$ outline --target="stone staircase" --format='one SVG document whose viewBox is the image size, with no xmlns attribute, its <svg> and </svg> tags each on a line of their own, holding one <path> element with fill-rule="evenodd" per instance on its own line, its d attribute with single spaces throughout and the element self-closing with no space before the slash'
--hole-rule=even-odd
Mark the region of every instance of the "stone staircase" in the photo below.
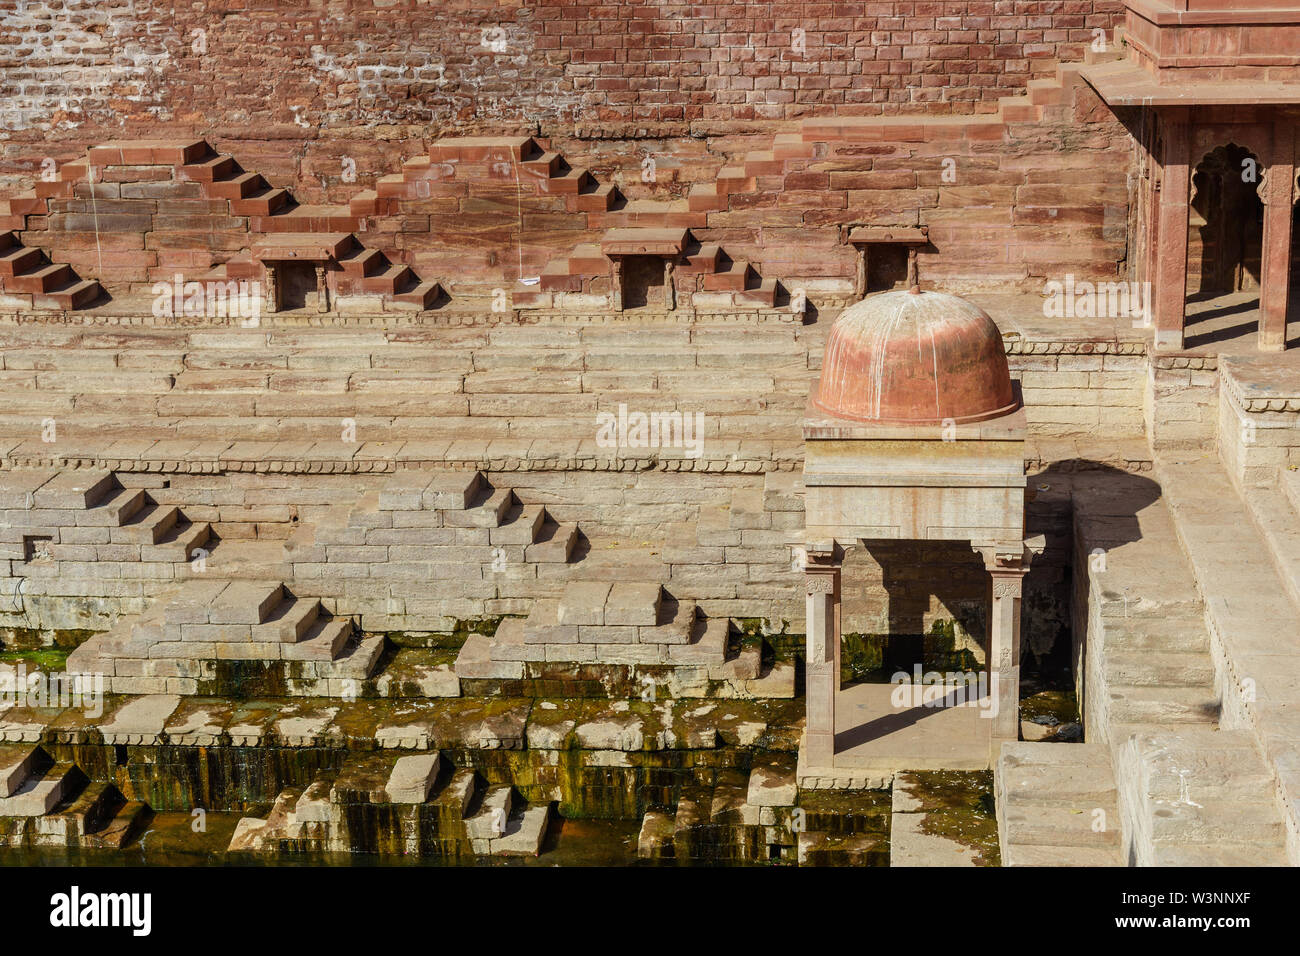
<svg viewBox="0 0 1300 956">
<path fill-rule="evenodd" d="M 61 598 L 94 596 L 104 601 L 104 614 L 113 611 L 137 612 L 160 589 L 192 576 L 219 542 L 208 522 L 191 520 L 182 508 L 157 502 L 148 491 L 106 469 L 72 468 L 62 470 L 18 469 L 5 471 L 0 498 L 0 559 L 5 559 L 11 590 L 20 589 L 23 600 L 9 615 L 26 624 L 34 618 L 51 627 L 82 627 L 99 625 L 100 610 L 87 605 L 85 619 L 61 619 L 51 605 Z"/>
<path fill-rule="evenodd" d="M 1278 839 L 1286 854 L 1260 855 L 1267 862 L 1300 860 L 1300 821 L 1295 810 L 1300 789 L 1292 766 L 1300 743 L 1292 715 L 1299 695 L 1295 689 L 1293 660 L 1300 643 L 1282 623 L 1297 615 L 1297 539 L 1300 535 L 1300 510 L 1295 505 L 1295 475 L 1285 468 L 1262 469 L 1234 483 L 1222 463 L 1209 456 L 1171 451 L 1156 458 L 1157 471 L 1174 512 L 1179 536 L 1203 598 L 1223 704 L 1223 727 L 1242 739 L 1254 759 L 1234 762 L 1232 776 L 1222 775 L 1224 787 L 1241 799 L 1234 787 L 1240 782 L 1255 805 L 1243 807 L 1243 821 L 1259 829 L 1261 843 L 1274 833 L 1268 807 L 1274 805 L 1283 824 Z M 1189 742 L 1184 761 L 1196 769 L 1217 753 L 1207 743 Z M 1282 428 L 1287 419 L 1279 414 L 1269 426 Z M 1219 820 L 1205 823 L 1210 833 Z M 1193 786 L 1192 800 L 1202 801 Z"/>
<path fill-rule="evenodd" d="M 35 192 L 12 198 L 0 212 L 0 222 L 23 232 L 25 239 L 69 251 L 77 268 L 100 270 L 99 280 L 118 292 L 141 292 L 179 272 L 189 281 L 219 282 L 262 278 L 262 261 L 302 260 L 332 263 L 340 272 L 334 295 L 357 298 L 359 307 L 426 310 L 444 296 L 439 282 L 420 279 L 408 266 L 391 262 L 383 251 L 365 248 L 353 232 L 371 233 L 374 218 L 354 213 L 349 206 L 300 205 L 289 190 L 272 186 L 259 173 L 245 170 L 233 156 L 218 153 L 202 139 L 170 141 L 115 141 L 91 147 L 84 159 L 60 166 L 53 181 L 36 183 Z M 16 234 L 0 233 L 0 291 L 25 296 L 31 308 L 80 308 L 92 304 L 103 291 L 99 283 L 79 280 L 69 266 L 54 266 L 44 260 L 40 251 L 20 245 Z M 176 232 L 184 242 L 181 250 L 138 246 L 121 240 L 122 232 L 167 237 Z M 190 251 L 195 230 L 222 236 L 207 249 Z M 73 234 L 94 231 L 95 244 L 76 241 Z M 44 217 L 33 225 L 29 216 Z"/>
<path fill-rule="evenodd" d="M 1075 510 L 1076 674 L 1080 673 L 1087 744 L 1005 744 L 998 760 L 1000 836 L 1006 865 L 1049 865 L 1098 855 L 1083 852 L 1091 847 L 1132 865 L 1232 865 L 1252 856 L 1262 864 L 1281 861 L 1284 832 L 1274 792 L 1260 784 L 1267 772 L 1251 736 L 1222 727 L 1223 711 L 1201 578 L 1184 556 L 1185 530 L 1165 474 L 1160 488 L 1143 477 L 1101 472 L 1075 475 L 1072 491 Z M 1241 782 L 1235 790 L 1221 784 L 1232 777 Z M 1102 826 L 1092 829 L 1098 810 Z"/>
<path fill-rule="evenodd" d="M 53 309 L 68 311 L 90 307 L 102 298 L 103 290 L 97 281 L 81 279 L 69 265 L 52 263 L 41 249 L 24 245 L 15 231 L 0 232 L 0 302 L 9 306 L 20 305 L 36 309 Z"/>
<path fill-rule="evenodd" d="M 286 555 L 295 585 L 359 616 L 363 627 L 390 614 L 390 601 L 412 603 L 432 615 L 442 614 L 450 631 L 458 619 L 474 616 L 463 609 L 465 592 L 505 597 L 502 588 L 564 573 L 566 566 L 579 559 L 580 531 L 575 521 L 557 522 L 542 505 L 521 502 L 511 488 L 493 487 L 481 473 L 473 470 L 410 469 L 399 472 L 378 491 L 363 495 L 354 507 L 340 508 L 313 525 L 303 525 L 286 541 Z M 459 593 L 429 594 L 430 581 L 456 580 Z M 386 583 L 386 592 L 378 595 L 369 579 L 372 565 Z"/>
<path fill-rule="evenodd" d="M 109 693 L 236 696 L 298 696 L 357 697 L 363 682 L 372 676 L 385 646 L 383 637 L 359 637 L 351 620 L 327 615 L 318 599 L 296 597 L 280 582 L 195 578 L 157 600 L 147 611 L 83 642 L 67 659 L 69 673 L 102 673 Z"/>
<path fill-rule="evenodd" d="M 995 766 L 996 804 L 1003 866 L 1121 866 L 1121 822 L 1109 747 L 1099 744 L 1065 744 L 1017 742 L 1004 744 Z"/>
<path fill-rule="evenodd" d="M 1127 792 L 1136 793 L 1149 812 L 1134 814 L 1131 819 L 1129 863 L 1140 866 L 1286 866 L 1286 830 L 1278 806 L 1273 775 L 1260 756 L 1254 738 L 1248 731 L 1192 727 L 1185 729 L 1134 733 L 1121 746 L 1115 768 Z"/>
<path fill-rule="evenodd" d="M 682 784 L 674 812 L 651 808 L 644 813 L 636 852 L 642 860 L 680 865 L 721 865 L 795 860 L 803 835 L 796 821 L 797 792 L 793 754 L 768 754 L 758 758 L 749 773 L 737 770 L 721 770 L 704 782 Z"/>
<path fill-rule="evenodd" d="M 0 845 L 10 846 L 120 849 L 138 836 L 153 814 L 147 804 L 126 799 L 113 783 L 91 782 L 75 763 L 55 761 L 43 748 L 18 745 L 0 745 Z"/>
<path fill-rule="evenodd" d="M 729 618 L 702 619 L 694 602 L 672 598 L 658 584 L 582 581 L 569 582 L 559 599 L 538 599 L 526 618 L 504 618 L 493 635 L 470 635 L 456 660 L 456 673 L 464 679 L 516 680 L 551 669 L 585 665 L 624 665 L 644 674 L 650 682 L 657 673 L 681 693 L 689 686 L 723 682 L 760 695 L 761 647 L 752 644 L 734 649 Z M 779 690 L 779 676 L 768 691 Z"/>
<path fill-rule="evenodd" d="M 280 794 L 266 819 L 248 817 L 240 820 L 228 850 L 288 854 L 331 852 L 373 853 L 452 858 L 534 856 L 541 854 L 551 819 L 550 804 L 529 807 L 518 800 L 511 785 L 488 785 L 476 771 L 452 766 L 435 752 L 393 757 L 382 754 L 353 759 L 338 772 L 319 776 L 306 789 L 288 788 Z M 397 816 L 399 825 L 377 825 L 380 821 L 389 822 Z"/>
</svg>

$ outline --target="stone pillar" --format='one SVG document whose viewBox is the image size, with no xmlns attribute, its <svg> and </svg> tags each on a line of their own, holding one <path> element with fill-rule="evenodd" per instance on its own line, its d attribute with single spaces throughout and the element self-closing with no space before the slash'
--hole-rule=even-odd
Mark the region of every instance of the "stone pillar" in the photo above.
<svg viewBox="0 0 1300 956">
<path fill-rule="evenodd" d="M 1289 122 L 1279 119 L 1274 125 L 1271 163 L 1259 190 L 1264 209 L 1258 348 L 1265 351 L 1280 351 L 1285 349 L 1286 323 L 1288 309 L 1292 236 L 1294 179 L 1295 173 L 1294 132 Z"/>
<path fill-rule="evenodd" d="M 907 271 L 906 284 L 909 289 L 919 287 L 918 258 L 918 247 L 910 244 L 907 248 L 908 259 L 907 260 Z"/>
<path fill-rule="evenodd" d="M 328 312 L 330 308 L 326 276 L 326 267 L 322 264 L 318 264 L 315 268 L 317 295 L 318 295 L 317 308 L 318 313 L 324 313 Z"/>
<path fill-rule="evenodd" d="M 1189 218 L 1190 170 L 1189 120 L 1187 108 L 1173 108 L 1161 112 L 1162 144 L 1157 182 L 1155 270 L 1152 293 L 1156 349 L 1175 350 L 1183 348 L 1186 290 L 1186 267 Z"/>
<path fill-rule="evenodd" d="M 1021 545 L 1020 550 L 999 549 L 985 553 L 985 564 L 990 576 L 990 608 L 988 620 L 988 642 L 987 663 L 989 674 L 989 712 L 993 725 L 992 734 L 995 739 L 1014 740 L 1019 739 L 1019 710 L 1021 602 L 1023 578 L 1028 569 L 1028 554 Z"/>
<path fill-rule="evenodd" d="M 672 257 L 665 257 L 664 269 L 665 310 L 670 312 L 676 310 L 676 297 L 675 282 L 674 261 Z"/>
<path fill-rule="evenodd" d="M 806 699 L 807 715 L 805 739 L 805 756 L 808 767 L 833 767 L 835 744 L 835 707 L 840 675 L 840 616 L 842 551 L 833 544 L 826 550 L 809 549 L 805 574 L 806 594 Z"/>
<path fill-rule="evenodd" d="M 868 266 L 867 247 L 865 243 L 859 243 L 857 247 L 857 266 L 855 276 L 855 285 L 854 289 L 856 298 L 861 299 L 866 296 L 868 277 Z"/>
<path fill-rule="evenodd" d="M 621 312 L 623 309 L 623 258 L 619 256 L 611 256 L 611 310 Z"/>
<path fill-rule="evenodd" d="M 274 313 L 278 311 L 279 303 L 278 288 L 275 267 L 268 264 L 264 265 L 265 279 L 267 287 L 265 297 L 265 312 Z"/>
</svg>

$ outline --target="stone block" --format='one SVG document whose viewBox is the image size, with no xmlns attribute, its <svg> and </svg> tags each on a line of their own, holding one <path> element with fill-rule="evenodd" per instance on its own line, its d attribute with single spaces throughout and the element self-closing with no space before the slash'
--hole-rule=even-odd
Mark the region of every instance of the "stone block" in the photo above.
<svg viewBox="0 0 1300 956">
<path fill-rule="evenodd" d="M 608 624 L 631 625 L 642 627 L 652 627 L 658 624 L 660 607 L 662 600 L 662 587 L 658 584 L 649 584 L 625 582 L 617 582 L 612 587 L 605 606 L 604 622 Z"/>
<path fill-rule="evenodd" d="M 577 581 L 566 586 L 559 601 L 558 612 L 558 623 L 568 625 L 605 625 L 605 606 L 613 585 L 609 582 Z"/>
<path fill-rule="evenodd" d="M 385 788 L 390 802 L 402 804 L 419 804 L 427 801 L 435 784 L 439 772 L 440 756 L 437 752 L 405 756 L 396 761 Z"/>
</svg>

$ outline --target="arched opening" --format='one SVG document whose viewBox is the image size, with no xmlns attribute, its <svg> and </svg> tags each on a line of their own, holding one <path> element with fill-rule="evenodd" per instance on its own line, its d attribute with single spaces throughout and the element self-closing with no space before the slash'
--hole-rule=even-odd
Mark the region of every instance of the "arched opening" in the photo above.
<svg viewBox="0 0 1300 956">
<path fill-rule="evenodd" d="M 1205 334 L 1231 328 L 1235 334 L 1257 327 L 1261 276 L 1264 207 L 1257 190 L 1265 170 L 1256 153 L 1232 143 L 1208 152 L 1194 170 L 1189 215 L 1189 232 L 1187 254 L 1187 322 L 1200 324 L 1195 333 Z"/>
</svg>

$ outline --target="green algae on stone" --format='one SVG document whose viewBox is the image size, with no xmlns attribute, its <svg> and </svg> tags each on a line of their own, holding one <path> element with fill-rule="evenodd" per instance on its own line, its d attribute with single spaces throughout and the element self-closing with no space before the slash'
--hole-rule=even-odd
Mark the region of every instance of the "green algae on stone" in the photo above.
<svg viewBox="0 0 1300 956">
<path fill-rule="evenodd" d="M 975 862 L 977 866 L 1001 866 L 992 771 L 918 771 L 910 773 L 918 785 L 909 792 L 920 805 L 916 812 L 924 814 L 920 828 L 922 833 L 947 839 L 976 851 Z"/>
<path fill-rule="evenodd" d="M 1078 723 L 1080 719 L 1077 696 L 1073 690 L 1054 690 L 1050 689 L 1035 692 L 1021 698 L 1020 705 L 1020 715 L 1022 720 L 1032 720 L 1037 717 L 1053 718 L 1060 724 Z"/>
<path fill-rule="evenodd" d="M 73 648 L 62 646 L 44 647 L 16 650 L 6 650 L 0 653 L 0 664 L 12 664 L 25 663 L 29 674 L 37 670 L 44 672 L 62 672 L 66 670 L 67 657 Z"/>
<path fill-rule="evenodd" d="M 56 648 L 69 652 L 93 636 L 102 632 L 92 629 L 45 629 L 26 627 L 0 627 L 0 646 L 9 651 L 35 650 Z"/>
</svg>

